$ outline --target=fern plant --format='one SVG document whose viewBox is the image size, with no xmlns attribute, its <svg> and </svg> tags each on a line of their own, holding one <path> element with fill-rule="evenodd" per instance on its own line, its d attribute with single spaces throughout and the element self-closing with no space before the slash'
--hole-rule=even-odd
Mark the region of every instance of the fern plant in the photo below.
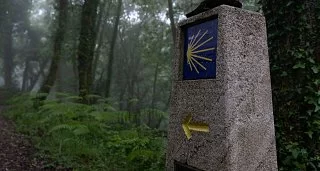
<svg viewBox="0 0 320 171">
<path fill-rule="evenodd" d="M 51 168 L 57 166 L 82 170 L 164 170 L 165 147 L 166 141 L 161 131 L 142 125 L 137 128 L 130 119 L 130 114 L 125 111 L 118 111 L 109 104 L 101 103 L 97 103 L 94 105 L 87 105 L 75 103 L 71 101 L 74 97 L 63 94 L 56 95 L 60 98 L 58 99 L 45 100 L 41 105 L 36 108 L 32 107 L 34 96 L 24 94 L 9 100 L 12 105 L 7 115 L 15 120 L 18 129 L 32 138 L 37 150 L 37 155 L 46 159 L 46 167 Z M 157 111 L 153 117 L 163 119 L 167 114 Z M 141 114 L 140 120 L 144 120 L 147 115 Z M 150 110 L 145 110 L 146 114 Z"/>
</svg>

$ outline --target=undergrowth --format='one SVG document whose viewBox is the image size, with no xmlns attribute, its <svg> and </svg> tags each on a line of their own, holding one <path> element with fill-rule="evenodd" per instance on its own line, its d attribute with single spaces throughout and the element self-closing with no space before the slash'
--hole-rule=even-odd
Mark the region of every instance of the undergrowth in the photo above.
<svg viewBox="0 0 320 171">
<path fill-rule="evenodd" d="M 6 114 L 9 117 L 15 121 L 17 129 L 30 137 L 38 150 L 37 156 L 46 160 L 45 168 L 51 168 L 60 167 L 78 170 L 124 170 L 151 171 L 164 170 L 165 155 L 166 133 L 157 129 L 152 129 L 144 124 L 137 125 L 132 122 L 128 113 L 116 111 L 109 105 L 105 103 L 99 103 L 95 105 L 85 105 L 72 102 L 70 96 L 53 100 L 44 101 L 42 105 L 35 108 L 33 105 L 32 97 L 28 95 L 19 95 L 10 100 L 11 107 Z M 163 116 L 165 113 L 153 112 Z"/>
</svg>

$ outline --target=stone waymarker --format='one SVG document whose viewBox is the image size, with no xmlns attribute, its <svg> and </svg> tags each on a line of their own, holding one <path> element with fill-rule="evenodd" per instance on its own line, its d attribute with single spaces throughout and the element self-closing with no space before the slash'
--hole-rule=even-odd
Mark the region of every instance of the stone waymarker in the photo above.
<svg viewBox="0 0 320 171">
<path fill-rule="evenodd" d="M 167 170 L 235 171 L 277 171 L 274 123 L 273 119 L 271 87 L 265 19 L 261 14 L 229 6 L 223 5 L 187 19 L 178 25 L 176 55 L 174 62 L 174 72 L 170 114 L 167 157 Z"/>
</svg>

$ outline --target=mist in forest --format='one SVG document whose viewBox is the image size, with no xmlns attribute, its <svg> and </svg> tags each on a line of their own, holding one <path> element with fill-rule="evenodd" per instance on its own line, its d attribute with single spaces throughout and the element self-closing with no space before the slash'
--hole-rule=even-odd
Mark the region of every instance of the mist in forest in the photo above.
<svg viewBox="0 0 320 171">
<path fill-rule="evenodd" d="M 0 86 L 23 92 L 46 93 L 49 98 L 54 98 L 53 92 L 66 93 L 83 97 L 90 95 L 96 95 L 108 98 L 121 110 L 138 110 L 144 108 L 167 110 L 170 93 L 171 71 L 171 62 L 173 55 L 173 36 L 172 32 L 175 28 L 175 24 L 184 18 L 184 14 L 190 11 L 198 5 L 199 1 L 192 0 L 186 1 L 175 0 L 161 1 L 148 1 L 122 0 L 103 1 L 95 0 L 91 1 L 73 0 L 2 0 L 0 6 L 1 46 L 0 71 Z M 131 101 L 136 101 L 135 106 L 130 106 Z"/>
<path fill-rule="evenodd" d="M 56 168 L 94 170 L 164 170 L 167 135 L 168 113 L 171 92 L 172 60 L 174 56 L 175 25 L 185 18 L 185 14 L 196 8 L 202 0 L 0 0 L 0 93 L 7 92 L 14 94 L 8 103 L 13 107 L 6 112 L 7 117 L 15 121 L 18 130 L 32 139 L 37 157 L 41 164 L 35 167 L 39 169 L 47 168 L 51 169 Z M 247 0 L 244 4 L 244 8 L 254 11 L 260 10 L 257 0 Z"/>
</svg>

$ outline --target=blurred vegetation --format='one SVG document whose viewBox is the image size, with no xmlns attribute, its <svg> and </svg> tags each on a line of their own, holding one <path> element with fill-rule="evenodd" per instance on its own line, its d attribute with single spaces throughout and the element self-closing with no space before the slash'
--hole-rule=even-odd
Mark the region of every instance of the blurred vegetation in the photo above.
<svg viewBox="0 0 320 171">
<path fill-rule="evenodd" d="M 132 119 L 137 118 L 124 111 L 117 111 L 109 105 L 102 102 L 92 105 L 81 104 L 72 102 L 76 97 L 60 94 L 61 97 L 54 100 L 46 100 L 37 110 L 33 106 L 33 101 L 36 97 L 24 94 L 13 98 L 8 102 L 12 105 L 5 115 L 14 120 L 19 131 L 29 136 L 37 149 L 37 156 L 45 161 L 45 168 L 70 168 L 78 170 L 146 170 L 154 171 L 159 170 L 164 170 L 165 162 L 165 150 L 166 138 L 165 125 L 162 129 L 154 129 L 147 126 L 143 121 L 146 120 L 148 112 L 153 112 L 157 118 L 152 118 L 162 124 L 166 121 L 167 114 L 159 111 L 146 110 L 143 115 L 138 117 L 139 125 L 136 124 L 137 120 Z"/>
</svg>

